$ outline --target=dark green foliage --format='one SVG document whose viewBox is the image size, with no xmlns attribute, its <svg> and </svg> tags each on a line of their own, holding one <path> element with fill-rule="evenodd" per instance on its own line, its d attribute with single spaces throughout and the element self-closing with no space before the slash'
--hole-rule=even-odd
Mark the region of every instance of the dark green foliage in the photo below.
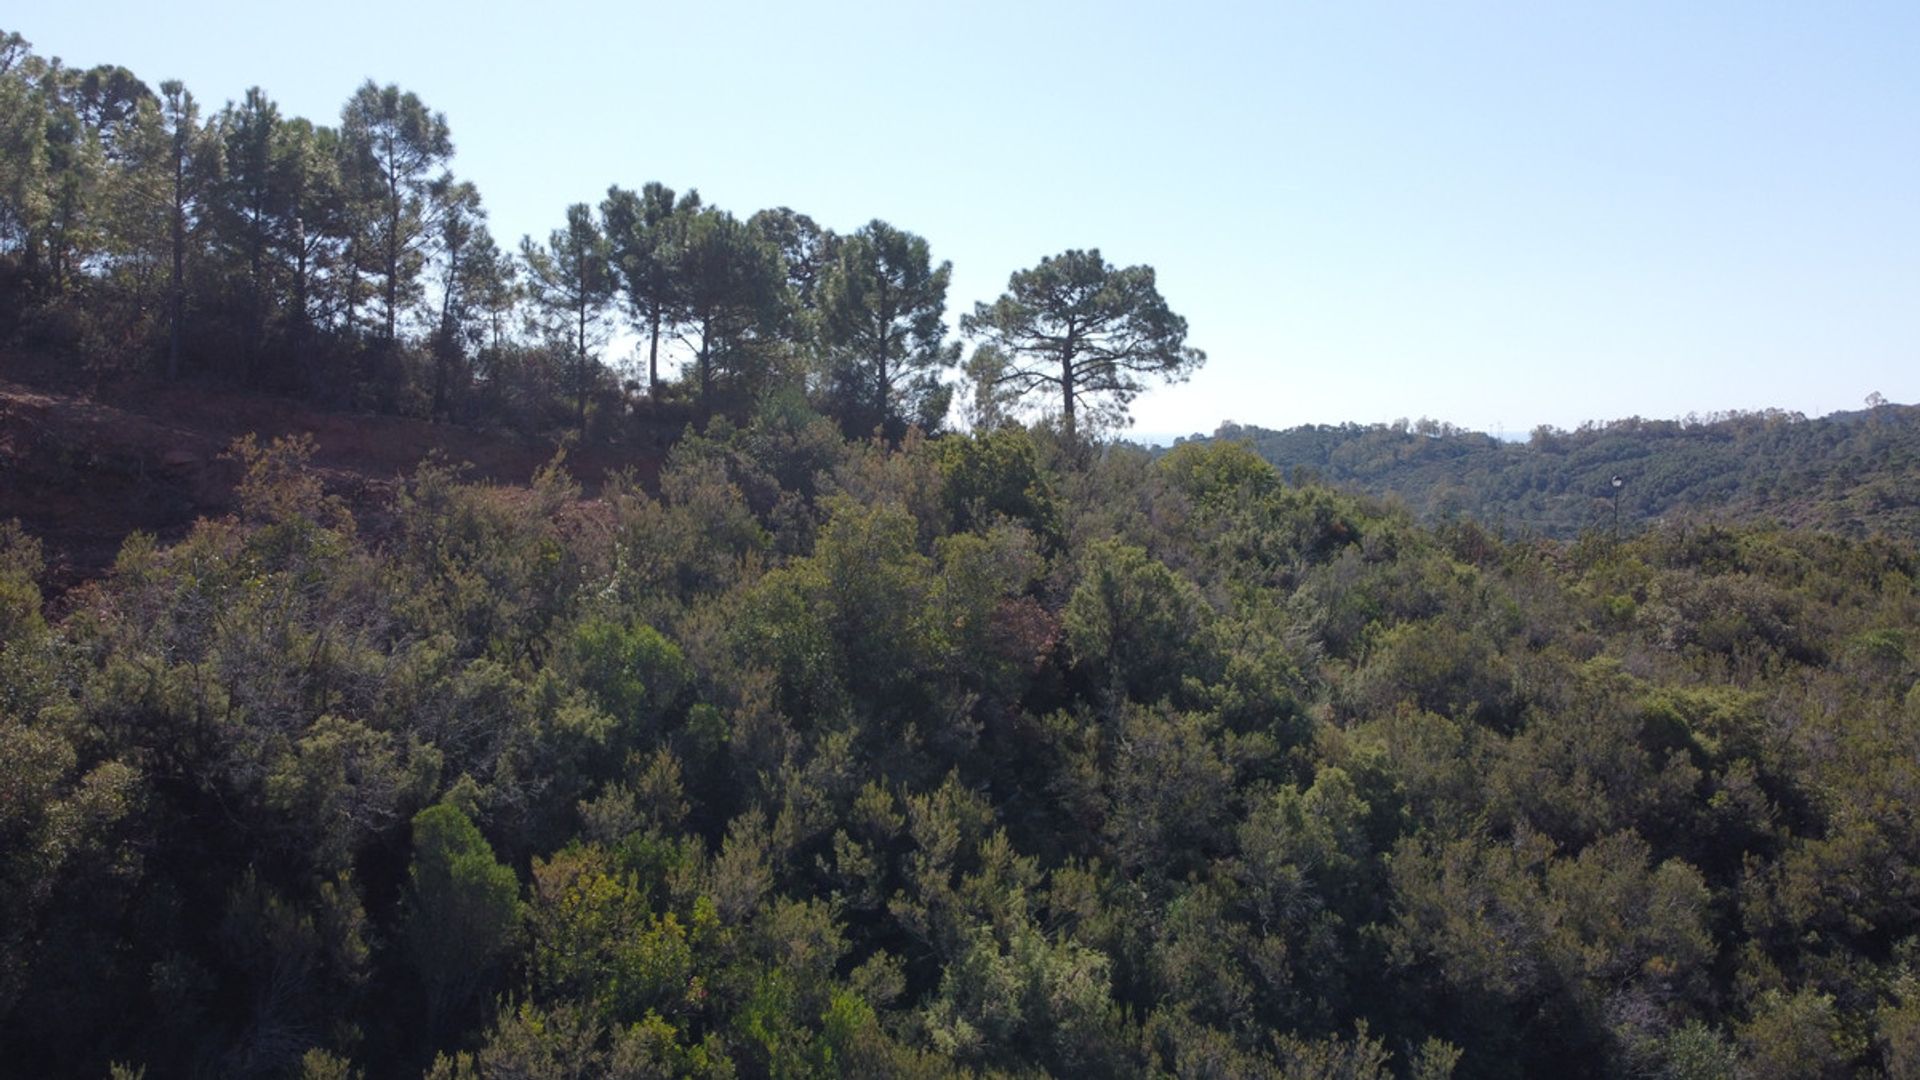
<svg viewBox="0 0 1920 1080">
<path fill-rule="evenodd" d="M 1205 362 L 1204 352 L 1186 345 L 1186 320 L 1171 311 L 1157 289 L 1154 270 L 1148 266 L 1117 268 L 1105 262 L 1097 250 L 1069 250 L 1010 276 L 1007 292 L 993 304 L 981 303 L 961 320 L 962 331 L 992 346 L 1000 366 L 980 365 L 973 374 L 986 387 L 1004 387 L 1021 396 L 1042 393 L 1049 408 L 1055 400 L 1068 443 L 1078 439 L 1080 413 L 1087 412 L 1091 427 L 1125 426 L 1129 402 L 1145 388 L 1147 376 L 1179 382 Z"/>
<path fill-rule="evenodd" d="M 660 393 L 659 346 L 663 334 L 670 335 L 685 321 L 688 298 L 685 283 L 676 272 L 678 251 L 690 218 L 700 209 L 700 197 L 695 190 L 679 196 L 660 183 L 650 182 L 638 193 L 613 186 L 601 206 L 611 263 L 636 325 L 648 334 L 648 398 L 657 399 Z"/>
<path fill-rule="evenodd" d="M 413 818 L 413 859 L 410 867 L 403 930 L 406 952 L 425 995 L 430 1029 L 453 1018 L 478 993 L 518 944 L 521 911 L 519 885 L 513 870 L 496 862 L 493 852 L 476 827 L 458 807 L 443 803 L 422 811 Z"/>
<path fill-rule="evenodd" d="M 1085 553 L 1082 577 L 1061 614 L 1067 641 L 1078 667 L 1095 686 L 1136 701 L 1155 702 L 1180 694 L 1187 679 L 1206 680 L 1213 613 L 1194 585 L 1137 547 L 1106 542 Z"/>
<path fill-rule="evenodd" d="M 941 456 L 942 498 L 954 531 L 981 528 L 1002 517 L 1020 522 L 1036 534 L 1050 541 L 1058 541 L 1058 512 L 1052 485 L 1041 467 L 1031 436 L 1022 428 L 1008 427 L 977 434 L 974 438 L 946 440 L 938 445 Z"/>
<path fill-rule="evenodd" d="M 118 66 L 71 71 L 9 32 L 0 48 L 0 344 L 44 358 L 49 369 L 115 382 L 187 376 L 297 393 L 316 403 L 549 433 L 568 426 L 595 442 L 657 445 L 663 425 L 680 426 L 690 414 L 674 397 L 695 399 L 698 419 L 747 416 L 764 391 L 809 388 L 853 429 L 873 419 L 897 436 L 909 422 L 931 431 L 943 424 L 951 392 L 937 376 L 957 355 L 940 328 L 947 269 L 928 263 L 925 242 L 877 222 L 853 236 L 845 259 L 835 233 L 784 207 L 739 218 L 653 182 L 634 192 L 614 185 L 598 209 L 578 203 L 548 242 L 504 252 L 487 229 L 480 190 L 454 175 L 451 125 L 410 91 L 368 82 L 351 93 L 334 127 L 287 115 L 257 86 L 216 115 L 205 115 L 182 83 L 147 84 Z M 618 379 L 599 348 L 613 337 L 615 295 L 646 346 L 645 381 Z M 661 339 L 691 347 L 677 388 L 661 373 Z"/>
<path fill-rule="evenodd" d="M 961 1074 L 1524 1075 L 1576 1062 L 1579 1075 L 1901 1072 L 1913 1059 L 1920 907 L 1915 626 L 1914 551 L 1901 543 L 1747 527 L 1671 527 L 1631 537 L 1514 544 L 1460 527 L 1433 533 L 1364 500 L 1293 482 L 1233 443 L 1085 458 L 1024 429 L 850 447 L 798 398 L 769 396 L 742 427 L 723 420 L 677 446 L 655 497 L 617 479 L 590 505 L 557 464 L 524 491 L 485 487 L 431 462 L 402 484 L 373 539 L 310 469 L 306 443 L 241 444 L 239 512 L 172 545 L 130 541 L 112 576 L 43 611 L 36 543 L 13 529 L 0 536 L 0 740 L 13 764 L 0 813 L 6 964 L 0 971 L 0 1041 L 35 1072 L 101 1072 L 110 1062 L 331 1075 L 398 1065 L 448 1076 Z M 144 1008 L 166 1019 L 131 1028 L 115 1018 Z"/>
<path fill-rule="evenodd" d="M 412 302 L 425 259 L 424 248 L 431 234 L 429 190 L 454 150 L 445 116 L 429 111 L 416 95 L 391 84 L 383 88 L 370 81 L 360 86 L 342 111 L 342 188 L 347 194 L 350 243 L 359 255 L 349 273 L 365 273 L 379 283 L 375 292 L 381 317 L 380 340 L 395 342 L 404 306 Z M 347 320 L 350 330 L 354 322 L 351 298 Z"/>
<path fill-rule="evenodd" d="M 650 741 L 686 691 L 692 676 L 678 647 L 647 626 L 624 627 L 596 617 L 580 624 L 574 629 L 573 654 L 579 684 L 622 733 L 617 744 L 609 742 L 609 750 Z"/>
<path fill-rule="evenodd" d="M 107 575 L 48 602 L 38 541 L 0 525 L 0 1063 L 21 1075 L 840 1076 L 1907 1076 L 1920 1064 L 1920 564 L 1907 522 L 1910 414 L 1895 405 L 1817 423 L 1767 415 L 1676 427 L 1633 422 L 1502 448 L 1441 428 L 1287 432 L 1278 469 L 1271 432 L 1150 454 L 991 420 L 969 437 L 911 431 L 915 377 L 949 360 L 934 323 L 943 276 L 912 237 L 874 225 L 846 239 L 785 208 L 741 220 L 652 184 L 573 220 L 545 286 L 604 257 L 643 333 L 689 334 L 704 429 L 673 444 L 654 488 L 617 474 L 586 498 L 558 459 L 525 488 L 486 486 L 438 459 L 351 505 L 331 492 L 308 439 L 235 445 L 236 510 L 169 543 L 135 534 Z M 2 331 L 86 363 L 157 364 L 177 326 L 185 374 L 249 379 L 436 414 L 619 433 L 625 394 L 591 361 L 575 305 L 566 349 L 513 340 L 512 280 L 481 229 L 477 194 L 445 176 L 445 124 L 398 90 L 362 89 L 343 133 L 285 119 L 258 93 L 219 119 L 219 182 L 143 205 L 135 188 L 201 144 L 182 87 L 155 95 L 122 69 L 62 70 L 0 39 L 0 249 Z M 977 376 L 1037 360 L 1012 332 L 1082 315 L 1149 336 L 1141 354 L 1112 339 L 1061 355 L 1064 398 L 1123 407 L 1142 375 L 1197 363 L 1147 273 L 1072 252 L 1028 274 L 981 320 L 1017 355 L 980 351 Z M 1712 496 L 1828 530 L 1648 519 Z M 1311 482 L 1321 476 L 1419 479 L 1409 512 Z M 1578 540 L 1512 539 L 1459 516 L 1493 507 Z M 418 305 L 430 225 L 445 286 L 439 313 Z M 1618 536 L 1588 487 L 1630 472 Z M 646 409 L 695 415 L 650 376 Z M 149 269 L 186 239 L 179 279 Z M 1067 291 L 1049 308 L 1021 292 L 1049 283 Z"/>
<path fill-rule="evenodd" d="M 703 415 L 710 415 L 720 407 L 723 395 L 735 402 L 752 398 L 752 388 L 768 375 L 778 359 L 771 339 L 788 313 L 781 253 L 756 230 L 729 213 L 708 206 L 689 217 L 677 249 L 676 274 L 682 283 L 686 326 L 697 345 L 690 378 Z"/>
<path fill-rule="evenodd" d="M 959 343 L 946 344 L 943 320 L 951 263 L 932 266 L 926 240 L 875 220 L 837 244 L 837 258 L 825 269 L 819 288 L 822 341 L 829 357 L 829 376 L 844 429 L 855 438 L 878 432 L 897 440 L 910 422 L 932 431 L 944 419 L 952 389 L 939 381 L 940 371 L 957 363 Z"/>
<path fill-rule="evenodd" d="M 598 367 L 592 352 L 606 340 L 605 314 L 615 294 L 616 282 L 608 236 L 589 205 L 582 203 L 568 207 L 566 228 L 553 230 L 545 247 L 523 238 L 521 255 L 528 269 L 528 282 L 546 335 L 566 343 L 576 406 L 576 425 L 585 430 L 586 405 Z"/>
</svg>

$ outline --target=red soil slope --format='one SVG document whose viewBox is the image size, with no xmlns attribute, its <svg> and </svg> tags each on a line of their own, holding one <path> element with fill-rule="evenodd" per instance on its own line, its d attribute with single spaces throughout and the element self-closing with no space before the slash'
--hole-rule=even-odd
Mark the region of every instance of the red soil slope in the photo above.
<svg viewBox="0 0 1920 1080">
<path fill-rule="evenodd" d="M 450 462 L 469 463 L 473 478 L 504 484 L 523 484 L 558 451 L 556 443 L 396 417 L 327 412 L 290 400 L 201 385 L 137 385 L 95 394 L 59 386 L 57 380 L 23 377 L 23 370 L 0 361 L 0 520 L 15 518 L 44 544 L 49 563 L 46 585 L 55 592 L 104 572 L 129 534 L 139 529 L 171 541 L 185 534 L 195 519 L 228 513 L 239 468 L 225 453 L 235 439 L 252 432 L 262 441 L 305 432 L 315 441 L 314 462 L 330 491 L 345 497 L 357 512 L 377 512 L 399 479 L 436 449 Z M 591 495 L 609 473 L 628 467 L 651 487 L 670 432 L 661 431 L 648 449 L 592 447 L 568 451 L 566 467 Z"/>
</svg>

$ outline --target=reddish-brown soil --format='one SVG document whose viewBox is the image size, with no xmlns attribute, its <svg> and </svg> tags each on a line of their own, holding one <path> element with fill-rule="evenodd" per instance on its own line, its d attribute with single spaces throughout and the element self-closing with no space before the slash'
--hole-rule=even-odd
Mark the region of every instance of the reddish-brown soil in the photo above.
<svg viewBox="0 0 1920 1080">
<path fill-rule="evenodd" d="M 131 384 L 104 391 L 86 391 L 0 355 L 0 522 L 12 518 L 43 542 L 49 563 L 45 586 L 56 592 L 104 572 L 129 534 L 142 530 L 169 541 L 183 536 L 197 519 L 229 513 L 240 466 L 225 453 L 235 440 L 251 432 L 262 441 L 305 433 L 315 440 L 313 463 L 328 487 L 360 512 L 380 513 L 397 481 L 435 450 L 453 463 L 468 463 L 474 480 L 524 485 L 560 449 L 556 442 L 405 418 L 324 411 L 294 400 L 201 384 Z M 590 496 L 613 471 L 630 468 L 648 487 L 653 484 L 670 431 L 648 432 L 642 445 L 571 447 L 565 465 Z"/>
</svg>

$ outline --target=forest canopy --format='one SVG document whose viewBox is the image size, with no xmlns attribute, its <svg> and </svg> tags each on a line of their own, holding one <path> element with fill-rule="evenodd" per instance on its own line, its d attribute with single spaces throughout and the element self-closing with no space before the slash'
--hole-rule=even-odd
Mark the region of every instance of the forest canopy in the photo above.
<svg viewBox="0 0 1920 1080">
<path fill-rule="evenodd" d="M 303 442 L 246 445 L 240 510 L 168 546 L 136 536 L 107 576 L 49 605 L 36 587 L 37 543 L 14 529 L 0 543 L 0 751 L 7 758 L 0 1049 L 27 1071 L 368 1075 L 1140 1075 L 1801 1075 L 1912 1070 L 1920 877 L 1911 857 L 1920 711 L 1912 544 L 1719 524 L 1508 543 L 1466 522 L 1431 530 L 1366 499 L 1286 480 L 1243 446 L 1190 444 L 1158 459 L 1119 447 L 1093 457 L 1023 428 L 890 446 L 842 441 L 829 418 L 772 410 L 675 447 L 656 494 L 619 481 L 588 502 L 558 465 L 527 489 L 498 488 L 427 463 L 399 489 L 376 536 L 310 471 Z"/>
</svg>

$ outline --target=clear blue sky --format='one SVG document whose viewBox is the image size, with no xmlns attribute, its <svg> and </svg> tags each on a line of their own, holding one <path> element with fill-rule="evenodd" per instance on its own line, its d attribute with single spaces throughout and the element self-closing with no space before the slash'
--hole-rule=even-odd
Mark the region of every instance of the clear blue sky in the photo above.
<svg viewBox="0 0 1920 1080">
<path fill-rule="evenodd" d="M 152 84 L 176 76 L 212 107 L 260 84 L 287 112 L 330 124 L 361 81 L 397 82 L 448 116 L 458 150 L 454 170 L 479 184 L 504 244 L 557 227 L 567 204 L 655 178 L 741 213 L 786 204 L 844 232 L 876 216 L 921 234 L 954 267 L 951 313 L 998 295 L 1010 273 L 1068 247 L 1098 247 L 1115 264 L 1149 263 L 1210 364 L 1188 384 L 1148 394 L 1134 406 L 1138 432 L 1210 431 L 1223 418 L 1269 426 L 1427 416 L 1481 429 L 1774 406 L 1816 414 L 1858 406 L 1870 391 L 1912 403 L 1920 388 L 1920 3 L 1224 4 L 1035 3 L 958 5 L 792 3 L 423 5 L 342 0 L 312 8 L 115 1 L 36 5 L 7 17 L 40 51 L 76 65 L 121 62 Z"/>
</svg>

